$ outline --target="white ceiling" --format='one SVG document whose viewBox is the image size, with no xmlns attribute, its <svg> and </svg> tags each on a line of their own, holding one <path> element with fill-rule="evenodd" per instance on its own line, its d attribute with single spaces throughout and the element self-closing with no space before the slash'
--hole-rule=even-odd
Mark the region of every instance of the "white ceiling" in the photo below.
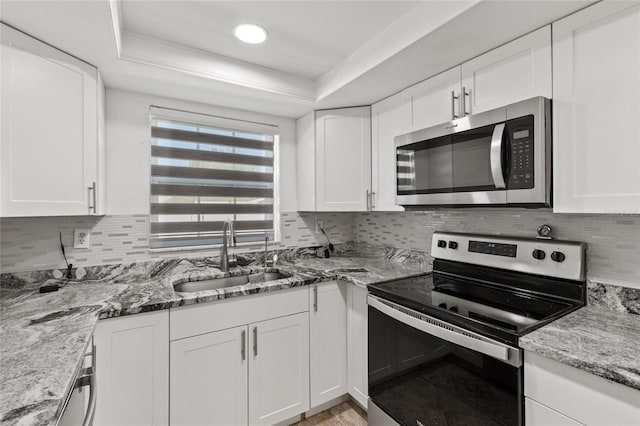
<svg viewBox="0 0 640 426">
<path fill-rule="evenodd" d="M 369 104 L 587 6 L 594 0 L 509 0 L 448 0 L 409 2 L 354 1 L 222 2 L 207 0 L 191 2 L 154 0 L 40 1 L 0 0 L 0 20 L 99 67 L 107 86 L 185 100 L 297 118 L 315 108 L 327 108 Z M 267 44 L 255 46 L 241 45 L 231 37 L 231 28 L 240 20 L 257 22 L 266 26 L 271 35 Z"/>
<path fill-rule="evenodd" d="M 305 1 L 299 2 L 281 1 L 123 1 L 122 8 L 123 30 L 153 38 L 186 46 L 314 80 L 318 78 L 351 54 L 417 3 L 417 1 Z M 256 23 L 267 29 L 270 38 L 262 45 L 250 45 L 237 40 L 233 35 L 233 27 L 242 22 Z"/>
</svg>

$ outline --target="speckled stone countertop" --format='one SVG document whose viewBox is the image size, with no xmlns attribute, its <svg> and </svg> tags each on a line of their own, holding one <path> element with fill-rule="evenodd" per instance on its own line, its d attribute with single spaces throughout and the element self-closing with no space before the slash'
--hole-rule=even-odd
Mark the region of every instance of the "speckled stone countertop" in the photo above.
<svg viewBox="0 0 640 426">
<path fill-rule="evenodd" d="M 617 312 L 600 307 L 586 306 L 520 338 L 519 345 L 524 349 L 548 358 L 586 371 L 614 382 L 640 390 L 640 315 Z"/>
<path fill-rule="evenodd" d="M 411 259 L 413 255 L 399 250 L 381 258 L 298 259 L 293 263 L 278 265 L 278 269 L 289 273 L 292 277 L 280 280 L 191 293 L 176 293 L 171 286 L 175 283 L 265 270 L 257 265 L 236 268 L 224 275 L 216 266 L 217 259 L 186 259 L 137 264 L 87 268 L 75 273 L 79 279 L 67 282 L 50 274 L 36 273 L 15 274 L 2 283 L 0 305 L 0 425 L 54 424 L 60 415 L 85 351 L 89 344 L 98 319 L 128 315 L 307 285 L 316 282 L 341 279 L 360 285 L 423 274 L 430 270 L 430 263 L 426 261 L 403 264 L 393 260 Z M 63 287 L 57 292 L 39 294 L 38 289 L 43 283 L 58 282 Z"/>
</svg>

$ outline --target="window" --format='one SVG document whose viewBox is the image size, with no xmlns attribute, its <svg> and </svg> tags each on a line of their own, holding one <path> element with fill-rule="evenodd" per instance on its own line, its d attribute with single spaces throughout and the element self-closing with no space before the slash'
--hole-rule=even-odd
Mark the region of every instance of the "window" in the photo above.
<svg viewBox="0 0 640 426">
<path fill-rule="evenodd" d="M 277 151 L 278 127 L 152 107 L 151 124 L 151 176 L 150 203 L 151 223 L 150 248 L 170 248 L 221 244 L 223 223 L 230 219 L 234 221 L 237 243 L 263 242 L 266 236 L 274 233 L 276 189 L 274 184 L 276 175 L 275 158 Z"/>
</svg>

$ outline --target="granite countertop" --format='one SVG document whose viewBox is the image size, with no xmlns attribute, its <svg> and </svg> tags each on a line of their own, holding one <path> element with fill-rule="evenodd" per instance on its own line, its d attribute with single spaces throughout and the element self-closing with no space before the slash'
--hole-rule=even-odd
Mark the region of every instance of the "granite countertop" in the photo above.
<svg viewBox="0 0 640 426">
<path fill-rule="evenodd" d="M 600 307 L 586 306 L 520 338 L 519 345 L 524 349 L 548 358 L 586 371 L 614 382 L 640 390 L 640 315 L 617 312 Z"/>
<path fill-rule="evenodd" d="M 307 285 L 317 282 L 340 279 L 362 286 L 372 283 L 425 274 L 427 268 L 407 265 L 381 258 L 354 258 L 301 259 L 293 263 L 278 265 L 277 269 L 291 274 L 290 278 L 207 291 L 188 293 L 176 293 L 171 286 L 176 282 L 205 279 L 251 272 L 264 271 L 262 267 L 250 266 L 236 268 L 224 275 L 212 262 L 191 259 L 169 260 L 152 265 L 137 264 L 90 268 L 73 282 L 35 273 L 29 276 L 27 286 L 23 281 L 13 289 L 11 283 L 3 283 L 0 305 L 0 407 L 0 425 L 54 424 L 58 418 L 99 319 L 128 315 Z M 56 292 L 40 294 L 38 290 L 41 285 L 54 282 L 61 284 L 61 289 Z"/>
</svg>

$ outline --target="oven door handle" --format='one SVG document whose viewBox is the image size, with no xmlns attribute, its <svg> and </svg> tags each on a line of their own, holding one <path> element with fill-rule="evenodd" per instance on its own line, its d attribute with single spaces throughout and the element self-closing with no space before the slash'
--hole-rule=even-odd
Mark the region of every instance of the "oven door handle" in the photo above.
<svg viewBox="0 0 640 426">
<path fill-rule="evenodd" d="M 368 295 L 368 305 L 376 309 L 382 313 L 403 323 L 419 330 L 457 345 L 476 351 L 503 361 L 509 361 L 509 347 L 488 341 L 482 340 L 480 336 L 474 338 L 472 333 L 462 334 L 462 332 L 455 331 L 455 328 L 434 318 L 427 317 L 430 322 L 420 319 L 399 310 L 389 305 L 400 306 L 391 302 L 385 301 L 383 302 L 374 296 Z M 415 313 L 421 316 L 426 317 L 426 316 L 417 312 Z M 407 310 L 407 308 L 401 308 Z"/>
<path fill-rule="evenodd" d="M 500 123 L 495 126 L 492 136 L 490 150 L 490 164 L 492 176 L 496 189 L 502 189 L 506 188 L 504 176 L 504 169 L 502 161 L 503 143 L 503 136 L 505 128 L 505 123 Z"/>
</svg>

